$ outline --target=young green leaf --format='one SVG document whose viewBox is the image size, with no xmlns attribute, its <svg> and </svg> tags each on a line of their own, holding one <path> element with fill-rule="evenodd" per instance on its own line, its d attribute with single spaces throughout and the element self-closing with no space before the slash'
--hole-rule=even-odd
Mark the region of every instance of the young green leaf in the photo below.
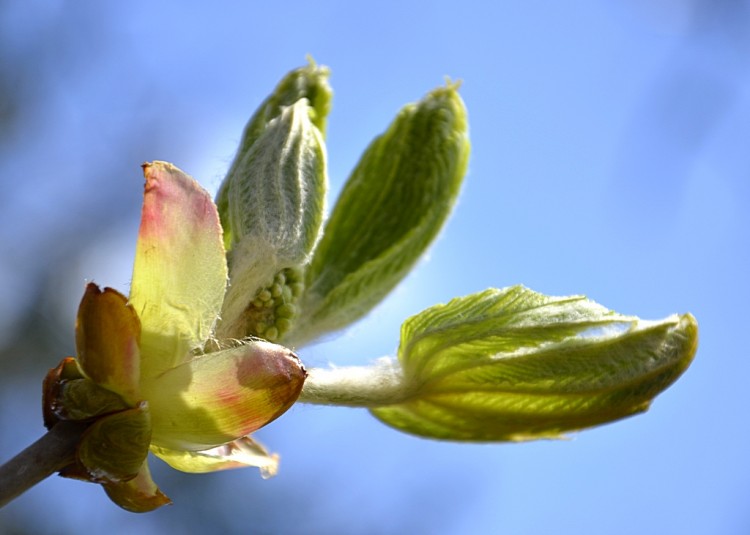
<svg viewBox="0 0 750 535">
<path fill-rule="evenodd" d="M 562 432 L 594 426 L 645 411 L 653 398 L 677 379 L 691 362 L 697 347 L 697 324 L 691 315 L 674 316 L 653 322 L 614 313 L 583 297 L 548 297 L 520 286 L 501 289 L 491 289 L 430 308 L 403 323 L 399 356 L 410 395 L 405 402 L 372 409 L 372 413 L 385 423 L 403 431 L 431 438 L 466 441 L 510 441 L 558 437 Z"/>
<path fill-rule="evenodd" d="M 261 335 L 256 329 L 248 330 L 248 308 L 263 287 L 271 285 L 280 271 L 307 264 L 310 253 L 317 241 L 323 220 L 327 180 L 325 146 L 319 131 L 310 120 L 308 100 L 301 99 L 270 121 L 261 135 L 246 154 L 237 172 L 228 183 L 228 219 L 233 231 L 234 246 L 228 254 L 230 285 L 225 297 L 219 334 L 223 337 L 241 338 L 248 335 Z"/>
<path fill-rule="evenodd" d="M 431 91 L 420 101 L 404 107 L 386 132 L 373 141 L 350 176 L 334 208 L 306 274 L 306 291 L 300 306 L 299 320 L 290 336 L 285 340 L 289 343 L 301 344 L 329 331 L 345 326 L 368 312 L 404 277 L 436 236 L 450 212 L 458 194 L 468 164 L 469 146 L 466 110 L 454 84 Z"/>
<path fill-rule="evenodd" d="M 279 83 L 272 94 L 258 108 L 245 127 L 236 156 L 217 194 L 216 202 L 224 232 L 225 246 L 228 252 L 237 241 L 229 212 L 229 183 L 237 179 L 235 175 L 243 173 L 243 161 L 253 145 L 261 136 L 271 121 L 282 114 L 283 110 L 302 99 L 307 99 L 309 106 L 308 111 L 310 120 L 324 138 L 327 118 L 331 107 L 332 92 L 328 83 L 329 69 L 324 66 L 319 66 L 310 59 L 309 65 L 290 71 Z"/>
<path fill-rule="evenodd" d="M 275 254 L 294 265 L 304 260 L 316 241 L 322 221 L 327 182 L 325 149 L 321 134 L 309 118 L 310 105 L 306 99 L 301 99 L 286 108 L 268 124 L 262 134 L 246 154 L 234 179 L 229 181 L 229 200 L 228 215 L 237 246 L 248 239 L 263 240 L 271 245 Z"/>
</svg>

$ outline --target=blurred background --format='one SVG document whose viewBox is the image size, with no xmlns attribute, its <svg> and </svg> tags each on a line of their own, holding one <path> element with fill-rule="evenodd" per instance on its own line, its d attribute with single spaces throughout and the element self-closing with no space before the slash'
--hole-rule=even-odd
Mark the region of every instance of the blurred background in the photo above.
<svg viewBox="0 0 750 535">
<path fill-rule="evenodd" d="M 746 308 L 750 293 L 750 211 L 750 5 L 741 0 L 578 0 L 570 2 L 389 1 L 239 2 L 0 0 L 0 461 L 9 458 L 41 435 L 40 384 L 46 370 L 74 352 L 73 317 L 87 280 L 127 292 L 140 211 L 143 161 L 158 159 L 174 162 L 214 193 L 231 161 L 245 121 L 286 71 L 305 63 L 306 53 L 331 68 L 335 95 L 328 133 L 331 204 L 368 141 L 384 129 L 400 107 L 451 77 L 464 80 L 461 91 L 469 110 L 473 148 L 469 174 L 453 218 L 427 257 L 382 305 L 347 332 L 298 351 L 308 366 L 362 364 L 396 351 L 400 321 L 430 305 L 489 287 L 521 283 L 549 295 L 584 294 L 614 310 L 653 319 L 688 310 L 698 318 L 702 338 L 694 365 L 641 416 L 571 436 L 572 440 L 499 445 L 466 445 L 425 441 L 384 427 L 363 410 L 299 405 L 255 436 L 283 457 L 279 476 L 264 482 L 254 469 L 199 476 L 179 473 L 153 459 L 154 478 L 175 504 L 148 515 L 131 515 L 111 504 L 99 486 L 51 477 L 0 511 L 0 532 L 7 534 L 129 533 L 374 534 L 583 534 L 744 534 L 750 532 L 750 436 Z"/>
</svg>

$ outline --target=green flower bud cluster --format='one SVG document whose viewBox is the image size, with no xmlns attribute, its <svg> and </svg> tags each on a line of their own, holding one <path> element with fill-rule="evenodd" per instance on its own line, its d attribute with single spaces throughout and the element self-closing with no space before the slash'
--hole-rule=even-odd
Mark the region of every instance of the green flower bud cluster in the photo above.
<svg viewBox="0 0 750 535">
<path fill-rule="evenodd" d="M 245 310 L 245 320 L 246 330 L 249 334 L 263 338 L 270 341 L 277 341 L 288 332 L 292 325 L 298 311 L 295 301 L 302 295 L 304 288 L 301 269 L 293 268 L 288 268 L 276 273 L 272 283 L 258 291 L 255 297 Z"/>
</svg>

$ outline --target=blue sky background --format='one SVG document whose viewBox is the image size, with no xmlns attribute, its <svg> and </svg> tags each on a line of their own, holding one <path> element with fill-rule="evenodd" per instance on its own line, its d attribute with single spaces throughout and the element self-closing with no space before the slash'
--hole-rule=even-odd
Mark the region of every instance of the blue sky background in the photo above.
<svg viewBox="0 0 750 535">
<path fill-rule="evenodd" d="M 742 534 L 750 532 L 749 378 L 746 307 L 748 302 L 750 167 L 750 5 L 731 0 L 456 2 L 199 2 L 4 0 L 0 6 L 0 358 L 6 377 L 0 385 L 0 459 L 7 459 L 42 433 L 39 384 L 47 369 L 72 352 L 74 314 L 86 280 L 128 291 L 142 192 L 141 162 L 156 159 L 172 161 L 215 192 L 232 157 L 245 121 L 285 72 L 304 63 L 306 54 L 331 67 L 335 101 L 327 135 L 332 200 L 368 142 L 385 128 L 400 107 L 451 77 L 464 80 L 460 91 L 469 109 L 473 152 L 468 177 L 453 217 L 424 262 L 367 318 L 336 338 L 298 351 L 308 366 L 361 364 L 396 351 L 400 321 L 428 306 L 483 289 L 521 283 L 549 295 L 584 294 L 617 311 L 653 319 L 688 310 L 700 321 L 701 342 L 694 365 L 641 416 L 571 436 L 571 440 L 502 445 L 465 445 L 422 440 L 385 428 L 365 411 L 299 405 L 256 435 L 283 458 L 279 476 L 264 482 L 254 470 L 198 476 L 184 475 L 152 461 L 156 479 L 176 504 L 149 515 L 129 515 L 111 504 L 99 487 L 52 477 L 0 512 L 0 530 L 15 533 L 193 533 L 500 534 Z M 41 355 L 30 358 L 38 329 L 46 329 Z"/>
</svg>

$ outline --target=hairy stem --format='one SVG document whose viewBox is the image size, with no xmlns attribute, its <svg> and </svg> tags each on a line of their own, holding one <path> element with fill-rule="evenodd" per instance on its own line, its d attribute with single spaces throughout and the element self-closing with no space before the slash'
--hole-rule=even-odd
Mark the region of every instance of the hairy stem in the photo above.
<svg viewBox="0 0 750 535">
<path fill-rule="evenodd" d="M 8 503 L 44 479 L 63 468 L 74 460 L 76 446 L 86 425 L 78 423 L 66 422 L 60 422 L 38 440 L 0 467 L 0 509 Z"/>
<path fill-rule="evenodd" d="M 359 407 L 374 407 L 403 402 L 410 394 L 406 386 L 399 364 L 391 359 L 382 359 L 371 366 L 345 367 L 327 369 L 315 368 L 310 369 L 301 394 L 298 401 L 305 403 Z"/>
</svg>

